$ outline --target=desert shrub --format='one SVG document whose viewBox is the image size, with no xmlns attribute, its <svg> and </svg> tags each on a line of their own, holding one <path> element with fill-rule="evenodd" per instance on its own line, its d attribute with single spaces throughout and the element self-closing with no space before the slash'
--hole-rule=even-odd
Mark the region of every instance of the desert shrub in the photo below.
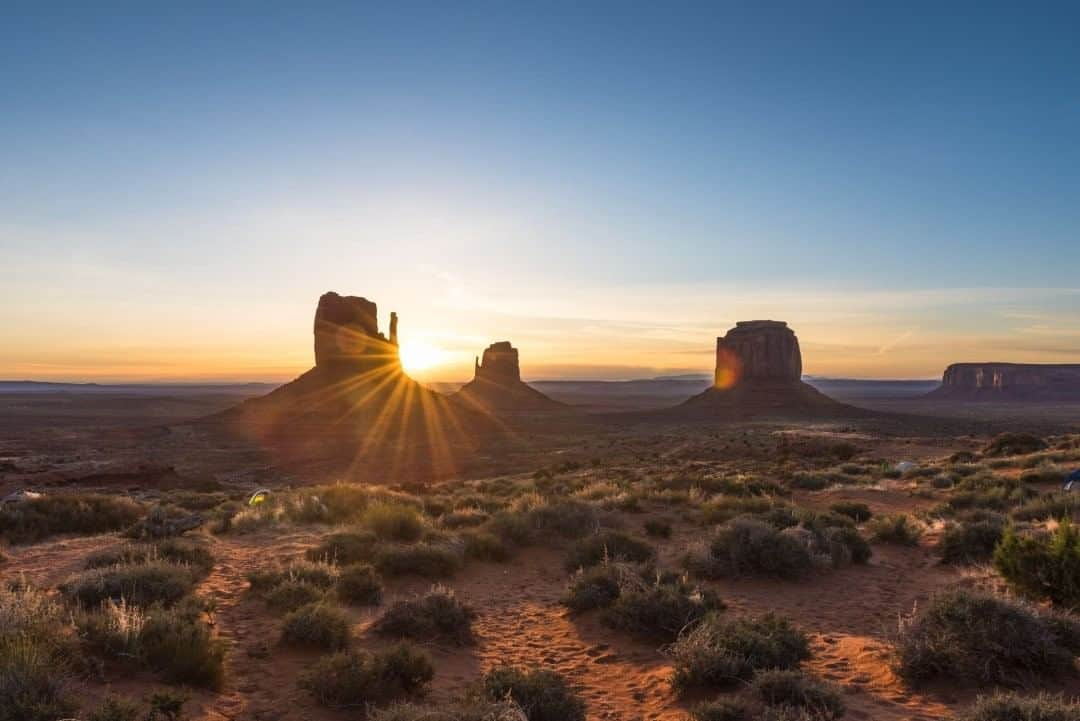
<svg viewBox="0 0 1080 721">
<path fill-rule="evenodd" d="M 758 671 L 769 669 L 793 669 L 810 656 L 808 638 L 787 620 L 770 613 L 758 618 L 726 619 L 718 615 L 710 615 L 678 639 L 669 649 L 675 668 L 674 685 L 679 691 L 698 686 L 727 686 L 741 680 L 748 680 Z"/>
<path fill-rule="evenodd" d="M 1066 475 L 1066 471 L 1062 467 L 1049 463 L 1043 462 L 1034 468 L 1023 473 L 1020 478 L 1021 482 L 1029 484 L 1038 483 L 1050 483 L 1061 484 Z"/>
<path fill-rule="evenodd" d="M 960 521 L 947 524 L 938 544 L 938 550 L 943 562 L 964 564 L 985 562 L 991 558 L 998 543 L 1003 535 L 1006 523 L 1004 516 L 990 511 L 979 511 L 970 513 Z"/>
<path fill-rule="evenodd" d="M 406 505 L 394 503 L 372 503 L 361 515 L 361 524 L 370 530 L 380 539 L 404 542 L 413 542 L 419 540 L 425 531 L 425 524 L 422 516 L 416 508 Z"/>
<path fill-rule="evenodd" d="M 107 600 L 118 601 L 122 600 L 138 606 L 148 606 L 155 603 L 172 604 L 190 594 L 194 588 L 196 580 L 190 568 L 162 561 L 150 561 L 145 563 L 122 565 L 87 570 L 74 576 L 61 585 L 60 589 L 63 594 L 84 607 L 97 607 Z"/>
<path fill-rule="evenodd" d="M 723 523 L 741 515 L 765 513 L 777 507 L 785 507 L 783 503 L 776 501 L 770 497 L 752 496 L 748 497 L 724 497 L 713 499 L 701 505 L 701 517 L 703 522 L 709 525 Z"/>
<path fill-rule="evenodd" d="M 610 606 L 620 594 L 624 574 L 636 572 L 622 564 L 607 563 L 580 570 L 572 577 L 567 593 L 563 599 L 563 603 L 573 610 L 582 611 Z"/>
<path fill-rule="evenodd" d="M 137 646 L 139 658 L 166 681 L 220 690 L 225 678 L 224 661 L 226 649 L 222 641 L 214 638 L 209 627 L 192 607 L 182 605 L 172 609 L 154 609 L 148 615 L 139 633 Z"/>
<path fill-rule="evenodd" d="M 911 546 L 917 545 L 922 534 L 922 529 L 912 517 L 906 514 L 888 514 L 873 518 L 866 524 L 866 529 L 871 539 L 877 542 Z"/>
<path fill-rule="evenodd" d="M 300 561 L 284 566 L 274 566 L 269 568 L 259 569 L 249 572 L 246 577 L 252 590 L 257 593 L 265 593 L 286 582 L 293 582 L 302 583 L 325 591 L 334 585 L 338 576 L 334 567 L 326 563 Z"/>
<path fill-rule="evenodd" d="M 778 530 L 772 525 L 750 518 L 738 518 L 722 525 L 703 553 L 689 554 L 685 560 L 686 567 L 694 574 L 706 578 L 735 577 L 745 575 L 770 575 L 785 578 L 795 577 L 812 568 L 812 559 L 806 546 L 794 537 Z"/>
<path fill-rule="evenodd" d="M 824 489 L 835 483 L 847 480 L 842 478 L 839 481 L 830 474 L 814 473 L 798 473 L 793 476 L 789 482 L 790 486 L 797 489 L 813 491 Z"/>
<path fill-rule="evenodd" d="M 584 721 L 586 708 L 584 701 L 573 691 L 561 675 L 553 671 L 536 669 L 526 670 L 508 666 L 491 669 L 481 680 L 481 686 L 486 696 L 492 700 L 509 699 L 518 705 L 528 721 Z"/>
<path fill-rule="evenodd" d="M 464 550 L 466 557 L 479 560 L 501 562 L 509 560 L 512 554 L 511 550 L 505 541 L 496 534 L 484 530 L 473 529 L 464 531 L 459 534 L 464 544 Z"/>
<path fill-rule="evenodd" d="M 457 600 L 452 590 L 436 585 L 426 593 L 415 598 L 394 602 L 372 626 L 375 632 L 384 635 L 414 639 L 419 641 L 448 640 L 461 645 L 469 644 L 473 640 L 472 623 L 476 616 L 475 610 Z"/>
<path fill-rule="evenodd" d="M 652 519 L 645 522 L 644 526 L 645 534 L 651 537 L 667 539 L 671 537 L 672 533 L 672 528 L 670 523 L 663 520 Z"/>
<path fill-rule="evenodd" d="M 804 709 L 821 721 L 831 721 L 844 715 L 846 709 L 840 693 L 836 687 L 809 676 L 797 669 L 763 671 L 755 676 L 752 686 L 754 691 L 764 703 L 770 706 L 783 706 Z"/>
<path fill-rule="evenodd" d="M 980 696 L 973 705 L 965 710 L 957 717 L 957 721 L 1080 721 L 1080 706 L 1061 697 L 1043 693 L 1027 696 L 1011 693 L 996 693 L 990 696 Z"/>
<path fill-rule="evenodd" d="M 861 523 L 869 520 L 873 515 L 871 510 L 867 504 L 854 501 L 841 501 L 831 505 L 830 510 L 850 518 L 856 522 Z"/>
<path fill-rule="evenodd" d="M 584 502 L 573 500 L 547 500 L 528 509 L 528 520 L 536 531 L 571 539 L 579 538 L 596 530 L 598 526 L 597 512 L 594 507 Z"/>
<path fill-rule="evenodd" d="M 1012 518 L 1019 521 L 1039 521 L 1054 518 L 1070 518 L 1080 510 L 1080 499 L 1068 492 L 1062 492 L 1040 496 L 1026 502 L 1020 506 L 1013 509 L 1011 513 Z"/>
<path fill-rule="evenodd" d="M 358 605 L 379 605 L 382 600 L 383 591 L 380 577 L 373 567 L 367 564 L 352 564 L 341 568 L 336 587 L 339 598 L 348 603 Z"/>
<path fill-rule="evenodd" d="M 610 627 L 637 635 L 673 641 L 683 630 L 704 618 L 707 613 L 723 609 L 724 605 L 713 592 L 694 588 L 676 580 L 623 589 L 602 614 L 602 621 Z"/>
<path fill-rule="evenodd" d="M 209 549 L 204 545 L 188 539 L 170 538 L 153 543 L 129 543 L 92 554 L 86 559 L 85 568 L 91 569 L 117 565 L 143 564 L 152 561 L 163 561 L 177 565 L 188 567 L 197 578 L 203 578 L 211 572 L 215 560 Z"/>
<path fill-rule="evenodd" d="M 712 701 L 700 703 L 692 707 L 690 711 L 690 720 L 695 721 L 750 721 L 750 710 L 746 704 L 740 701 L 732 699 L 718 699 Z"/>
<path fill-rule="evenodd" d="M 372 560 L 374 567 L 385 576 L 415 575 L 427 578 L 441 578 L 453 575 L 461 568 L 462 560 L 458 552 L 446 545 L 438 544 L 421 543 L 407 546 L 392 545 L 382 546 L 378 548 Z"/>
<path fill-rule="evenodd" d="M 1063 520 L 1051 535 L 1019 535 L 1011 527 L 1006 530 L 993 556 L 993 564 L 1013 589 L 1025 595 L 1040 599 L 1048 599 L 1056 606 L 1072 609 L 1080 607 L 1080 531 L 1069 520 Z"/>
<path fill-rule="evenodd" d="M 983 450 L 983 455 L 991 457 L 1025 455 L 1044 450 L 1049 446 L 1039 437 L 1029 433 L 1007 432 L 996 435 Z"/>
<path fill-rule="evenodd" d="M 69 715 L 74 708 L 69 686 L 72 674 L 67 661 L 75 655 L 71 642 L 63 632 L 65 626 L 64 609 L 43 591 L 18 582 L 0 584 L 0 721 L 52 721 Z"/>
<path fill-rule="evenodd" d="M 408 642 L 400 642 L 384 650 L 374 653 L 361 650 L 339 652 L 320 658 L 311 669 L 301 676 L 299 685 L 310 692 L 320 704 L 332 707 L 359 707 L 370 703 L 387 701 L 405 697 L 422 689 L 434 677 L 434 668 L 427 654 Z"/>
<path fill-rule="evenodd" d="M 485 528 L 506 542 L 521 546 L 529 546 L 535 539 L 535 532 L 525 513 L 510 511 L 501 511 L 494 514 L 485 526 Z"/>
<path fill-rule="evenodd" d="M 136 522 L 143 515 L 143 506 L 127 497 L 95 494 L 61 494 L 41 496 L 3 505 L 0 509 L 0 537 L 11 543 L 26 543 L 40 540 L 58 534 L 92 534 L 112 532 L 124 529 Z"/>
<path fill-rule="evenodd" d="M 282 642 L 294 645 L 319 647 L 331 650 L 338 650 L 347 646 L 350 640 L 350 624 L 347 616 L 339 609 L 324 602 L 316 602 L 300 607 L 285 616 L 282 632 Z"/>
<path fill-rule="evenodd" d="M 839 567 L 850 563 L 863 564 L 869 561 L 873 554 L 872 548 L 866 540 L 856 529 L 847 527 L 832 527 L 824 530 L 821 534 L 821 540 L 819 544 L 824 552 L 828 554 L 832 567 Z"/>
<path fill-rule="evenodd" d="M 470 528 L 481 525 L 489 519 L 490 515 L 477 508 L 467 508 L 453 511 L 441 516 L 440 523 L 444 528 L 451 529 Z"/>
<path fill-rule="evenodd" d="M 142 710 L 141 704 L 122 697 L 108 696 L 98 706 L 90 711 L 87 716 L 87 721 L 136 721 L 140 715 Z"/>
<path fill-rule="evenodd" d="M 346 564 L 370 561 L 378 544 L 378 539 L 372 531 L 363 530 L 359 531 L 342 531 L 325 536 L 318 545 L 305 552 L 308 559 L 314 561 L 322 561 L 331 563 Z"/>
<path fill-rule="evenodd" d="M 437 707 L 405 703 L 395 704 L 383 709 L 372 709 L 368 717 L 373 721 L 528 721 L 517 704 L 510 700 L 501 700 L 493 701 L 481 698 L 471 698 L 461 702 L 452 704 L 441 704 Z"/>
<path fill-rule="evenodd" d="M 325 590 L 303 581 L 288 579 L 270 589 L 265 595 L 266 602 L 269 607 L 278 611 L 293 611 L 303 606 L 323 599 L 325 595 Z"/>
<path fill-rule="evenodd" d="M 1066 672 L 1073 667 L 1073 652 L 1067 647 L 1076 643 L 1076 623 L 1039 613 L 1027 605 L 978 592 L 954 590 L 936 596 L 914 616 L 903 621 L 896 642 L 899 673 L 910 682 L 937 677 L 967 680 L 980 683 L 1017 684 Z"/>
<path fill-rule="evenodd" d="M 622 532 L 613 530 L 605 530 L 575 542 L 569 552 L 565 565 L 568 570 L 590 567 L 609 560 L 614 561 L 643 562 L 652 558 L 655 550 L 646 541 Z"/>
</svg>

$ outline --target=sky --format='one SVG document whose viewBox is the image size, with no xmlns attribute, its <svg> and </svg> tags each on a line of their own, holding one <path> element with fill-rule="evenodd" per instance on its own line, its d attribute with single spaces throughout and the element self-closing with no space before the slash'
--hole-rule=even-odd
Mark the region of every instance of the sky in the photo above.
<svg viewBox="0 0 1080 721">
<path fill-rule="evenodd" d="M 1080 362 L 1080 5 L 1073 3 L 557 3 L 396 2 L 5 3 L 0 41 L 0 378 L 74 381 L 287 380 L 312 365 L 312 320 L 317 297 L 328 289 L 376 300 L 383 320 L 395 309 L 411 373 L 427 380 L 467 380 L 476 354 L 492 341 L 509 339 L 520 349 L 524 377 L 617 379 L 712 370 L 716 338 L 741 319 L 786 319 L 800 337 L 806 374 L 865 378 L 933 378 L 958 361 Z"/>
</svg>

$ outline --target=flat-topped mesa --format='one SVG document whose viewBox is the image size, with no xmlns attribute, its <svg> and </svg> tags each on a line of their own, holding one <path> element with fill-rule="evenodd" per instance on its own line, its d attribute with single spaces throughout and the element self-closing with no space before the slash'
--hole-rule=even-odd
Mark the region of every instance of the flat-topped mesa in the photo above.
<svg viewBox="0 0 1080 721">
<path fill-rule="evenodd" d="M 476 359 L 474 371 L 474 380 L 483 380 L 505 385 L 521 382 L 518 349 L 513 347 L 509 341 L 501 341 L 489 345 L 484 351 L 482 357 Z"/>
<path fill-rule="evenodd" d="M 316 367 L 336 369 L 362 368 L 399 363 L 397 343 L 397 313 L 391 313 L 390 340 L 378 330 L 377 304 L 362 297 L 340 295 L 334 292 L 327 292 L 320 297 L 314 319 L 314 350 Z"/>
<path fill-rule="evenodd" d="M 931 393 L 931 397 L 965 400 L 992 400 L 1071 401 L 1080 400 L 1080 364 L 1036 364 L 989 362 L 985 363 L 958 363 L 948 366 L 943 374 L 942 385 Z"/>
<path fill-rule="evenodd" d="M 738 321 L 735 327 L 717 339 L 715 385 L 720 388 L 730 388 L 740 383 L 762 381 L 795 384 L 801 382 L 802 362 L 798 339 L 786 322 L 768 320 Z"/>
</svg>

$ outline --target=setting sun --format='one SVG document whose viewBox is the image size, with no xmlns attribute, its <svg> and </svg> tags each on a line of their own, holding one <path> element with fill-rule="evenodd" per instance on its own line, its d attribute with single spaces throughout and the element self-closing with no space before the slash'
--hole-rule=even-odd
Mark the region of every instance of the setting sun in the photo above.
<svg viewBox="0 0 1080 721">
<path fill-rule="evenodd" d="M 402 344 L 400 348 L 400 357 L 403 369 L 407 371 L 422 371 L 433 367 L 444 361 L 445 353 L 442 349 L 422 341 L 410 341 Z"/>
</svg>

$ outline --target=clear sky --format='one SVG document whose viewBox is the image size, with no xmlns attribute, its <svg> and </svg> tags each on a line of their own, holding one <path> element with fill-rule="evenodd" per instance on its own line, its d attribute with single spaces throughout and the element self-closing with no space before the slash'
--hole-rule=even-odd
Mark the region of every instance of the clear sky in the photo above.
<svg viewBox="0 0 1080 721">
<path fill-rule="evenodd" d="M 4 3 L 0 37 L 0 378 L 87 380 L 185 379 L 284 380 L 312 365 L 311 324 L 317 295 L 327 290 L 366 296 L 401 315 L 401 336 L 423 379 L 466 379 L 475 353 L 494 340 L 510 339 L 520 348 L 526 378 L 612 378 L 711 370 L 714 339 L 739 319 L 787 319 L 801 338 L 806 373 L 858 377 L 935 377 L 953 360 L 1080 362 L 1080 9 L 1077 3 L 490 3 L 383 3 Z"/>
</svg>

